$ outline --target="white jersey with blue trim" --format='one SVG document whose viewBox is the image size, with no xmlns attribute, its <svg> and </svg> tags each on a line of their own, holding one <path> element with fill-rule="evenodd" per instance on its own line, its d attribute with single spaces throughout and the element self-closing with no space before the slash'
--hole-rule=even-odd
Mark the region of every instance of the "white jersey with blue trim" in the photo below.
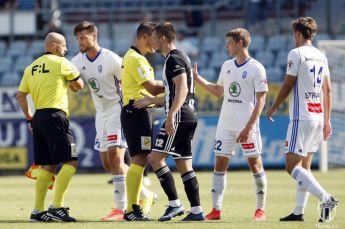
<svg viewBox="0 0 345 229">
<path fill-rule="evenodd" d="M 289 111 L 290 120 L 306 120 L 323 121 L 324 118 L 323 113 L 323 103 L 322 99 L 323 95 L 322 87 L 325 77 L 330 77 L 327 58 L 318 49 L 311 45 L 309 46 L 302 46 L 291 50 L 288 55 L 287 69 L 286 74 L 288 75 L 297 77 L 295 84 L 290 94 Z"/>
<path fill-rule="evenodd" d="M 245 127 L 249 120 L 255 107 L 256 101 L 256 92 L 268 92 L 266 73 L 264 66 L 256 60 L 251 57 L 241 64 L 237 64 L 236 59 L 232 59 L 224 62 L 222 66 L 217 84 L 224 87 L 224 97 L 219 120 L 218 127 L 233 131 L 242 131 Z M 253 129 L 259 131 L 259 119 Z"/>
<path fill-rule="evenodd" d="M 87 82 L 91 91 L 92 98 L 97 112 L 108 112 L 113 105 L 111 104 L 118 103 L 122 106 L 122 93 L 120 84 L 121 76 L 121 72 L 122 58 L 113 52 L 105 48 L 101 48 L 97 55 L 93 60 L 89 59 L 86 53 L 80 53 L 75 56 L 71 61 L 77 68 L 80 71 L 82 79 Z"/>
</svg>

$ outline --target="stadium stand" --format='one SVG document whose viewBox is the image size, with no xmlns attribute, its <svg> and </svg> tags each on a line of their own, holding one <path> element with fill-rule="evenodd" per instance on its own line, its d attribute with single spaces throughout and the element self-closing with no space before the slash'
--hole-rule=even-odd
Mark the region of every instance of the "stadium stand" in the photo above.
<svg viewBox="0 0 345 229">
<path fill-rule="evenodd" d="M 46 20 L 42 30 L 30 36 L 18 36 L 11 34 L 0 36 L 0 59 L 2 64 L 0 70 L 1 86 L 18 86 L 18 74 L 21 75 L 26 64 L 43 52 L 42 39 L 50 21 L 57 18 L 62 22 L 61 28 L 66 37 L 69 51 L 67 57 L 69 58 L 78 52 L 77 44 L 73 34 L 73 28 L 76 22 L 82 19 L 88 19 L 96 22 L 99 29 L 99 41 L 102 46 L 123 55 L 131 44 L 134 36 L 136 26 L 148 13 L 154 21 L 170 20 L 174 22 L 179 29 L 183 29 L 186 40 L 198 48 L 196 55 L 191 55 L 192 62 L 197 62 L 200 69 L 209 80 L 216 80 L 221 66 L 224 60 L 229 59 L 225 51 L 224 33 L 230 29 L 228 26 L 248 26 L 252 36 L 250 50 L 253 56 L 265 65 L 267 69 L 269 82 L 281 82 L 284 76 L 287 51 L 294 46 L 293 38 L 290 31 L 290 23 L 292 18 L 302 13 L 316 17 L 320 23 L 321 31 L 316 37 L 315 41 L 336 38 L 344 39 L 345 26 L 340 24 L 332 13 L 330 21 L 321 22 L 325 15 L 320 15 L 320 7 L 324 9 L 329 4 L 330 9 L 340 13 L 340 9 L 344 9 L 344 0 L 328 3 L 320 0 L 290 1 L 286 0 L 272 1 L 267 1 L 265 13 L 265 20 L 253 25 L 249 23 L 249 18 L 245 16 L 249 1 L 231 0 L 197 1 L 201 4 L 190 6 L 186 5 L 186 1 L 178 0 L 165 0 L 161 1 L 147 0 L 120 0 L 116 1 L 106 0 L 93 1 L 89 0 L 81 0 L 77 1 L 63 0 L 52 1 L 42 0 L 41 9 L 42 18 Z M 204 21 L 203 26 L 197 29 L 197 34 L 184 23 L 184 12 L 191 9 L 202 11 Z M 156 60 L 155 69 L 160 69 L 163 63 Z M 272 19 L 279 18 L 278 22 L 272 26 Z M 13 76 L 14 80 L 8 80 Z"/>
</svg>

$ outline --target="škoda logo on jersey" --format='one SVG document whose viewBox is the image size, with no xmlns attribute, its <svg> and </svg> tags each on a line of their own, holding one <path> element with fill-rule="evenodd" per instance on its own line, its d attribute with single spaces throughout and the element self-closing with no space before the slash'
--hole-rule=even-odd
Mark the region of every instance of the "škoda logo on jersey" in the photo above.
<svg viewBox="0 0 345 229">
<path fill-rule="evenodd" d="M 236 82 L 232 82 L 230 85 L 229 91 L 230 95 L 234 97 L 238 97 L 240 95 L 241 89 L 240 85 Z"/>
<path fill-rule="evenodd" d="M 233 97 L 238 97 L 240 95 L 241 89 L 240 85 L 236 82 L 232 82 L 230 85 L 229 90 L 230 95 Z M 233 103 L 242 103 L 242 101 L 238 99 L 228 99 L 228 102 Z"/>
<path fill-rule="evenodd" d="M 88 83 L 90 87 L 91 87 L 94 92 L 98 92 L 100 89 L 100 85 L 97 79 L 93 78 L 92 78 L 88 80 Z"/>
</svg>

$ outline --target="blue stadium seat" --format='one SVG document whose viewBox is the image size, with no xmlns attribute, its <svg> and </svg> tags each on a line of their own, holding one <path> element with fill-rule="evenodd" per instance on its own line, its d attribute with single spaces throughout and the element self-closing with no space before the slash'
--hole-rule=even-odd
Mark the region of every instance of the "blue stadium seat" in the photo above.
<svg viewBox="0 0 345 229">
<path fill-rule="evenodd" d="M 287 37 L 286 50 L 290 51 L 290 50 L 295 48 L 296 47 L 294 38 L 293 36 L 289 36 Z"/>
<path fill-rule="evenodd" d="M 269 37 L 267 43 L 266 50 L 271 51 L 276 51 L 285 50 L 286 48 L 287 39 L 286 36 L 282 35 L 277 35 L 275 36 Z"/>
<path fill-rule="evenodd" d="M 206 79 L 212 82 L 215 82 L 217 80 L 216 77 L 216 73 L 214 69 L 212 68 L 203 68 L 205 69 L 201 69 L 199 72 L 199 76 L 200 75 Z"/>
<path fill-rule="evenodd" d="M 6 72 L 11 71 L 13 62 L 12 58 L 11 58 L 4 56 L 2 57 L 0 57 L 0 74 L 2 74 Z"/>
<path fill-rule="evenodd" d="M 96 25 L 98 29 L 98 40 L 106 39 L 110 39 L 111 36 L 110 31 L 110 27 L 109 23 L 97 23 Z"/>
<path fill-rule="evenodd" d="M 251 43 L 249 47 L 250 52 L 255 52 L 255 53 L 259 51 L 265 50 L 265 40 L 264 36 L 258 35 L 255 35 L 251 36 Z"/>
<path fill-rule="evenodd" d="M 115 43 L 114 48 L 113 48 L 116 53 L 121 56 L 123 56 L 125 54 L 132 44 L 132 40 L 130 39 L 126 40 L 116 40 Z"/>
<path fill-rule="evenodd" d="M 200 55 L 199 56 L 197 59 L 193 60 L 191 60 L 191 64 L 194 65 L 194 63 L 197 63 L 198 67 L 198 68 L 202 69 L 203 68 L 207 68 L 209 64 L 209 57 L 204 53 Z"/>
<path fill-rule="evenodd" d="M 4 56 L 7 49 L 7 46 L 5 42 L 0 40 L 0 57 Z"/>
<path fill-rule="evenodd" d="M 21 56 L 17 58 L 15 62 L 13 70 L 16 72 L 20 73 L 24 72 L 25 68 L 32 63 L 33 60 L 32 56 Z"/>
<path fill-rule="evenodd" d="M 210 58 L 209 67 L 215 69 L 216 71 L 220 71 L 221 66 L 223 65 L 224 61 L 231 59 L 233 59 L 227 53 L 225 49 L 224 50 L 213 53 L 212 57 Z"/>
<path fill-rule="evenodd" d="M 16 72 L 5 72 L 2 76 L 0 80 L 0 85 L 3 86 L 19 86 L 21 78 L 21 76 Z"/>
<path fill-rule="evenodd" d="M 274 60 L 272 52 L 268 51 L 261 51 L 256 54 L 256 59 L 265 66 L 265 68 L 269 67 L 274 66 Z"/>
<path fill-rule="evenodd" d="M 317 40 L 332 40 L 331 36 L 329 34 L 321 33 L 317 33 L 314 39 Z"/>
<path fill-rule="evenodd" d="M 44 41 L 42 40 L 34 40 L 31 44 L 29 49 L 28 50 L 27 54 L 36 58 L 37 57 L 43 54 L 45 50 L 44 49 Z"/>
<path fill-rule="evenodd" d="M 98 42 L 100 46 L 110 50 L 114 49 L 113 48 L 113 44 L 112 42 L 109 38 L 103 37 L 102 38 L 98 40 Z"/>
<path fill-rule="evenodd" d="M 15 58 L 19 56 L 26 55 L 26 54 L 28 47 L 28 43 L 25 41 L 13 41 L 10 45 L 7 51 L 6 55 L 10 57 L 14 57 Z"/>
<path fill-rule="evenodd" d="M 282 68 L 276 67 L 270 67 L 266 69 L 266 73 L 269 84 L 270 83 L 274 82 L 275 83 L 280 83 L 282 82 L 284 78 L 284 74 L 282 70 L 280 69 Z"/>
<path fill-rule="evenodd" d="M 210 36 L 212 37 L 205 37 L 202 42 L 202 50 L 200 51 L 205 52 L 211 54 L 215 52 L 219 51 L 221 43 L 221 42 L 220 38 L 215 36 Z"/>
<path fill-rule="evenodd" d="M 283 51 L 278 52 L 276 59 L 275 65 L 276 67 L 285 68 L 287 64 L 287 62 L 288 50 L 286 49 Z"/>
</svg>

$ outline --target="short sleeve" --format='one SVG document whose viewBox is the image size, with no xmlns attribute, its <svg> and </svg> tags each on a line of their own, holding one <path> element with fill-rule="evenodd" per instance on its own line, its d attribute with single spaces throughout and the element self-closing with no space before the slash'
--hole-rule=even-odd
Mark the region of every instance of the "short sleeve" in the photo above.
<svg viewBox="0 0 345 229">
<path fill-rule="evenodd" d="M 114 53 L 112 53 L 112 57 L 114 72 L 115 77 L 119 80 L 121 80 L 121 74 L 122 62 L 122 58 L 116 54 Z"/>
<path fill-rule="evenodd" d="M 258 67 L 256 74 L 254 77 L 254 84 L 255 92 L 267 92 L 268 90 L 268 85 L 267 81 L 266 72 L 265 68 L 260 64 Z"/>
<path fill-rule="evenodd" d="M 135 61 L 137 62 L 132 65 L 134 66 L 128 66 L 129 70 L 139 85 L 140 83 L 140 85 L 152 79 L 154 79 L 154 73 L 153 69 L 146 59 L 142 58 L 136 58 Z"/>
<path fill-rule="evenodd" d="M 329 67 L 328 66 L 328 61 L 326 57 L 325 60 L 325 67 L 324 76 L 326 77 L 330 77 Z"/>
<path fill-rule="evenodd" d="M 67 81 L 72 81 L 78 78 L 80 74 L 76 67 L 69 61 L 65 58 L 62 58 L 61 65 L 61 73 Z"/>
<path fill-rule="evenodd" d="M 286 72 L 287 75 L 296 76 L 298 75 L 298 71 L 301 60 L 300 61 L 300 56 L 297 49 L 294 49 L 290 51 L 288 55 L 287 69 Z"/>
<path fill-rule="evenodd" d="M 25 70 L 19 86 L 18 91 L 25 92 L 23 93 L 28 93 L 30 92 L 28 82 L 27 84 L 28 71 L 27 67 Z"/>
<path fill-rule="evenodd" d="M 185 65 L 186 67 L 186 64 L 182 59 L 175 55 L 171 55 L 167 61 L 166 62 L 166 68 L 169 73 L 173 78 L 181 74 L 186 72 Z"/>
<path fill-rule="evenodd" d="M 226 62 L 224 62 L 221 68 L 218 79 L 217 84 L 217 85 L 224 86 L 224 76 L 226 72 Z"/>
</svg>

